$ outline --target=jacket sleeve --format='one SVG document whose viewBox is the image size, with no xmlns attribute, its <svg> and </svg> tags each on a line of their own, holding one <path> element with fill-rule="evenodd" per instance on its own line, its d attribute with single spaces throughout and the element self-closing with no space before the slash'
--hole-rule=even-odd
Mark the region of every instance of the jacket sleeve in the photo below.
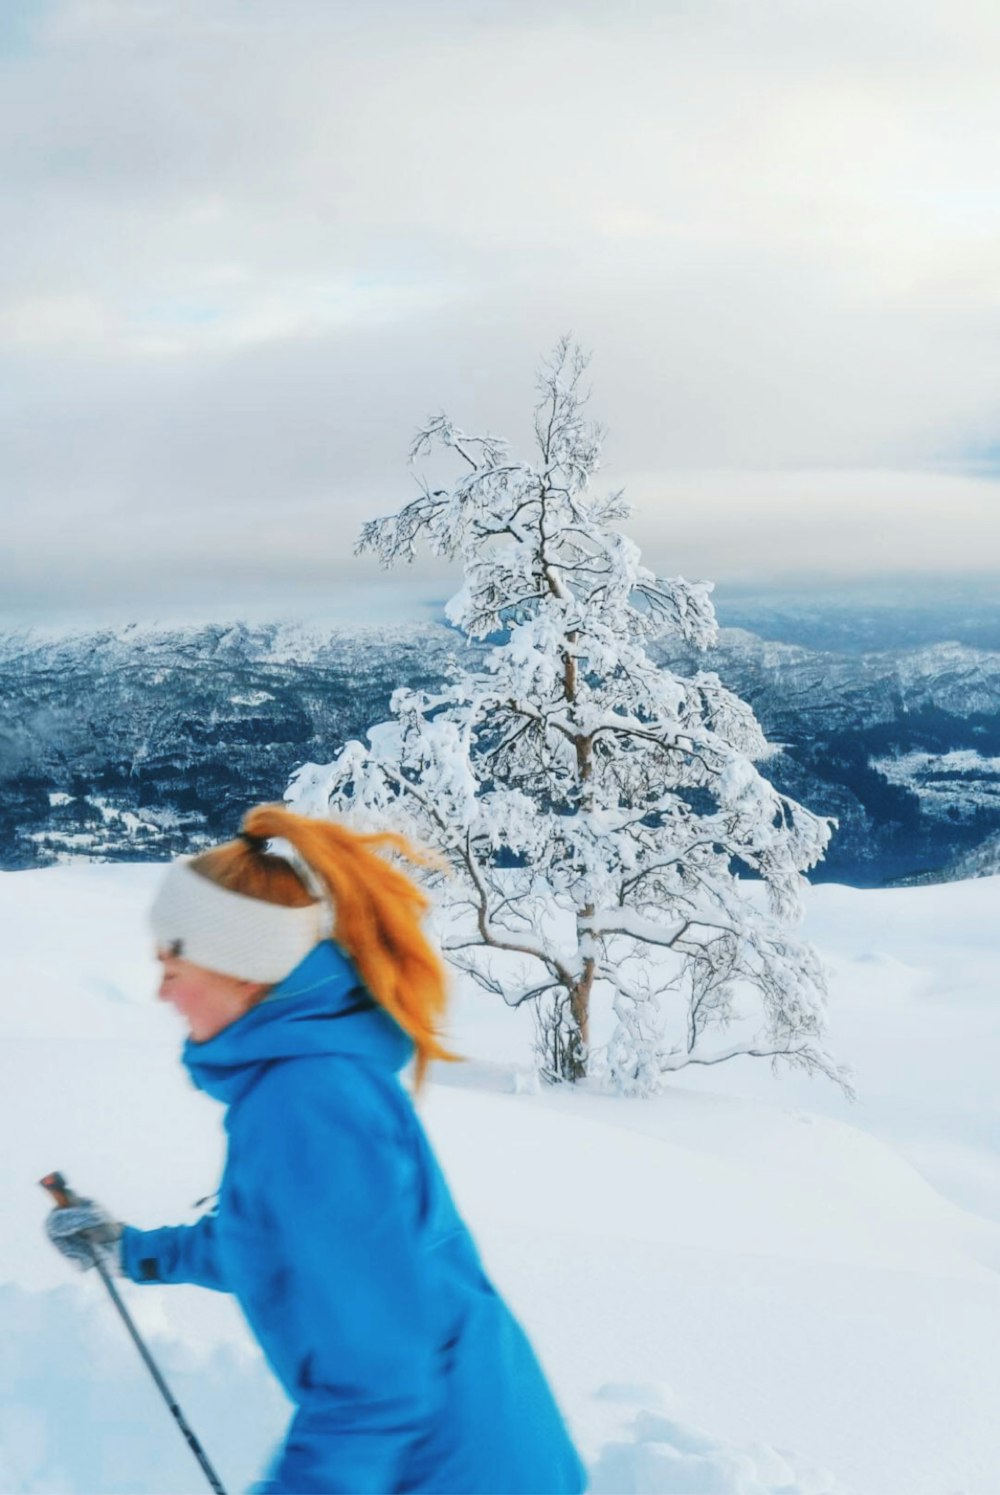
<svg viewBox="0 0 1000 1495">
<path fill-rule="evenodd" d="M 209 1213 L 190 1226 L 167 1227 L 146 1231 L 126 1226 L 121 1237 L 121 1264 L 126 1276 L 137 1283 L 188 1283 L 223 1291 L 229 1290 L 221 1275 L 216 1239 L 216 1217 Z"/>
<path fill-rule="evenodd" d="M 418 1163 L 404 1136 L 387 1128 L 386 1099 L 348 1084 L 336 1091 L 324 1066 L 321 1086 L 305 1085 L 278 1101 L 281 1085 L 274 1086 L 267 1128 L 261 1127 L 253 1148 L 259 1207 L 273 1255 L 258 1265 L 265 1282 L 283 1281 L 286 1311 L 280 1320 L 294 1337 L 296 1411 L 281 1455 L 259 1490 L 261 1495 L 361 1494 L 402 1488 L 401 1477 L 440 1397 L 433 1327 L 436 1306 L 426 1284 L 426 1267 L 417 1234 Z"/>
</svg>

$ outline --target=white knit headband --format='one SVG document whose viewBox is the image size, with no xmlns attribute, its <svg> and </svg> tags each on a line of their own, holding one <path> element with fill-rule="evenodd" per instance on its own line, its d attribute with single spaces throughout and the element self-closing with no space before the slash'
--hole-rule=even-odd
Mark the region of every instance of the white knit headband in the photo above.
<svg viewBox="0 0 1000 1495">
<path fill-rule="evenodd" d="M 149 914 L 158 948 L 209 970 L 251 981 L 271 984 L 283 980 L 327 934 L 330 921 L 329 905 L 318 901 L 302 907 L 281 906 L 226 889 L 194 870 L 186 857 L 172 863 L 161 884 Z"/>
</svg>

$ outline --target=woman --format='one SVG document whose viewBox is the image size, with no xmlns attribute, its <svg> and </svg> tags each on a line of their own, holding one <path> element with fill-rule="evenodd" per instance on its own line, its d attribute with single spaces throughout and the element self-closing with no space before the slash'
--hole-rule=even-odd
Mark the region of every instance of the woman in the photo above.
<svg viewBox="0 0 1000 1495">
<path fill-rule="evenodd" d="M 583 1469 L 528 1341 L 487 1278 L 398 1074 L 413 1056 L 417 1088 L 431 1058 L 450 1059 L 437 1036 L 444 1009 L 444 972 L 419 925 L 428 900 L 407 876 L 376 853 L 384 846 L 416 862 L 421 858 L 396 835 L 362 836 L 330 822 L 302 818 L 278 806 L 259 806 L 246 815 L 241 838 L 171 865 L 152 908 L 152 921 L 163 972 L 160 994 L 186 1018 L 190 1033 L 182 1055 L 195 1083 L 227 1106 L 228 1153 L 216 1209 L 195 1224 L 148 1231 L 118 1226 L 98 1206 L 52 1212 L 48 1231 L 64 1253 L 85 1264 L 93 1241 L 134 1282 L 187 1282 L 234 1293 L 275 1374 L 297 1407 L 283 1449 L 260 1492 L 461 1492 L 465 1495 L 578 1492 L 586 1486 Z M 265 849 L 274 837 L 291 846 L 288 858 Z"/>
</svg>

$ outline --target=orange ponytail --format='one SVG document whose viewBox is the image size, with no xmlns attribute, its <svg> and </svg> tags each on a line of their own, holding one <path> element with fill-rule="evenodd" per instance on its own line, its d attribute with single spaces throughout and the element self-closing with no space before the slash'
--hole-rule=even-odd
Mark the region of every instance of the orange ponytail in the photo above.
<svg viewBox="0 0 1000 1495">
<path fill-rule="evenodd" d="M 330 893 L 335 913 L 333 938 L 352 959 L 367 990 L 411 1037 L 416 1045 L 415 1089 L 421 1086 L 430 1059 L 454 1060 L 438 1037 L 447 998 L 444 966 L 425 936 L 420 921 L 430 904 L 426 894 L 401 870 L 376 853 L 388 848 L 415 865 L 434 865 L 434 860 L 395 833 L 361 834 L 335 822 L 301 816 L 277 804 L 255 806 L 244 817 L 242 829 L 252 837 L 286 839 Z M 196 856 L 192 868 L 223 887 L 290 908 L 316 901 L 288 859 L 254 849 L 240 838 Z"/>
</svg>

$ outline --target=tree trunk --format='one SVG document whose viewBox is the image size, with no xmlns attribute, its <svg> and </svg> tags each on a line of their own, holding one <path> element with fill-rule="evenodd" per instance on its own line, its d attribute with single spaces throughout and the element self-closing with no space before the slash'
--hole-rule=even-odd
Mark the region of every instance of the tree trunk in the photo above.
<svg viewBox="0 0 1000 1495">
<path fill-rule="evenodd" d="M 594 974 L 594 960 L 589 958 L 585 961 L 582 978 L 571 991 L 569 1007 L 570 1021 L 570 1040 L 566 1048 L 566 1072 L 563 1077 L 572 1083 L 586 1077 L 589 1042 L 589 1003 Z"/>
<path fill-rule="evenodd" d="M 556 1041 L 558 1050 L 558 1065 L 555 1072 L 559 1079 L 574 1083 L 586 1077 L 589 1045 L 589 1005 L 595 970 L 595 959 L 590 956 L 584 959 L 580 980 L 570 989 L 568 1008 L 558 1008 L 554 1019 L 557 1027 L 565 1030 Z M 579 735 L 575 742 L 578 775 L 581 788 L 581 808 L 590 807 L 589 782 L 593 769 L 592 738 L 588 735 Z M 570 649 L 577 641 L 578 634 L 572 632 L 567 639 L 569 646 L 563 656 L 563 686 L 565 699 L 571 706 L 577 699 L 577 663 Z M 578 925 L 593 917 L 594 907 L 590 903 L 578 912 Z M 556 591 L 551 576 L 546 573 L 550 589 Z"/>
<path fill-rule="evenodd" d="M 593 976 L 592 962 L 588 964 L 581 981 L 571 988 L 564 988 L 548 1010 L 537 1013 L 540 1034 L 538 1050 L 543 1060 L 543 1077 L 552 1083 L 574 1083 L 586 1077 L 589 1024 L 589 997 Z"/>
</svg>

